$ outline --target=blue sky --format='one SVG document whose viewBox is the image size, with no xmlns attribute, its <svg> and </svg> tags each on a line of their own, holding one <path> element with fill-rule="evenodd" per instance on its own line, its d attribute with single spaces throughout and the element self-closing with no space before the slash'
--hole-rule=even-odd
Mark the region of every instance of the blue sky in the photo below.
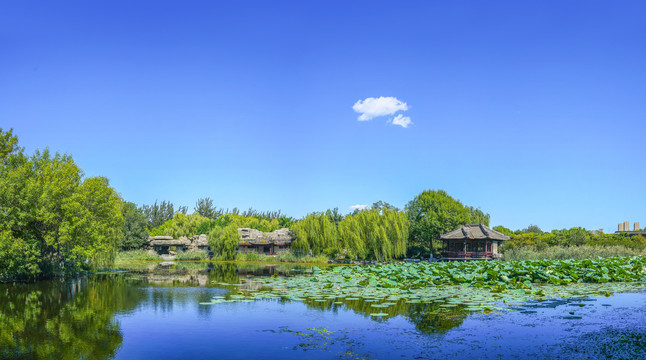
<svg viewBox="0 0 646 360">
<path fill-rule="evenodd" d="M 126 200 L 141 204 L 164 200 L 192 208 L 197 198 L 210 196 L 218 206 L 278 210 L 299 218 L 309 212 L 338 207 L 346 213 L 350 206 L 383 200 L 401 207 L 424 189 L 443 189 L 466 204 L 476 206 L 491 214 L 492 225 L 501 224 L 514 229 L 537 223 L 543 230 L 579 226 L 615 231 L 619 221 L 630 220 L 646 225 L 644 156 L 646 152 L 646 6 L 645 2 L 557 1 L 411 1 L 239 2 L 185 1 L 19 1 L 0 4 L 0 128 L 13 128 L 28 151 L 45 147 L 72 155 L 88 176 L 105 175 Z M 360 109 L 385 114 L 363 122 L 352 108 L 359 100 L 386 97 Z M 406 127 L 396 125 L 407 118 L 412 122 Z"/>
</svg>

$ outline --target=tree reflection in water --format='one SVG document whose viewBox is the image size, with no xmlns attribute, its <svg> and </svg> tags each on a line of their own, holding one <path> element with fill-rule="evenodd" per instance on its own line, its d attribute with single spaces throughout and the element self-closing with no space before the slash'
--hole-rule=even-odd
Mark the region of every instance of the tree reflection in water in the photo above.
<svg viewBox="0 0 646 360">
<path fill-rule="evenodd" d="M 33 284 L 0 284 L 0 358 L 15 359 L 106 359 L 115 357 L 124 337 L 114 316 L 147 307 L 156 311 L 170 312 L 178 305 L 196 304 L 200 301 L 207 301 L 215 294 L 225 296 L 242 292 L 261 292 L 259 283 L 252 282 L 255 277 L 272 276 L 289 276 L 304 269 L 295 269 L 294 265 L 280 266 L 252 265 L 242 266 L 230 263 L 178 263 L 170 265 L 143 264 L 128 273 L 97 275 L 70 280 L 45 281 Z M 386 308 L 374 309 L 373 303 L 362 300 L 343 300 L 341 305 L 331 299 L 323 301 L 304 301 L 309 308 L 324 311 L 340 311 L 348 309 L 366 317 L 375 312 L 383 312 L 388 314 L 384 319 L 396 316 L 404 316 L 422 332 L 443 332 L 460 325 L 469 314 L 459 306 L 450 309 L 442 308 L 437 304 L 409 304 L 401 300 Z M 199 312 L 205 317 L 218 310 L 218 306 L 199 306 Z M 289 303 L 287 299 L 279 299 L 280 303 Z M 235 286 L 225 284 L 241 284 Z"/>
<path fill-rule="evenodd" d="M 114 314 L 132 311 L 144 297 L 144 292 L 133 283 L 134 280 L 112 275 L 98 276 L 68 280 L 46 281 L 33 284 L 0 285 L 0 353 L 0 358 L 17 359 L 105 359 L 114 357 L 118 348 L 122 342 L 122 336 L 118 324 L 114 319 Z"/>
</svg>

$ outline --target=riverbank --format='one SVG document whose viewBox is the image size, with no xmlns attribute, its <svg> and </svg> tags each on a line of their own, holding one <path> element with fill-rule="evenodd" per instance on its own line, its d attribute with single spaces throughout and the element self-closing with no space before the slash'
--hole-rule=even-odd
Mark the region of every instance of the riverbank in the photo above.
<svg viewBox="0 0 646 360">
<path fill-rule="evenodd" d="M 115 263 L 126 261 L 192 261 L 196 260 L 203 261 L 225 261 L 248 262 L 285 263 L 306 263 L 325 264 L 329 262 L 329 258 L 323 255 L 313 256 L 307 255 L 299 256 L 289 252 L 282 253 L 274 255 L 266 255 L 253 252 L 236 254 L 236 260 L 226 260 L 215 257 L 209 257 L 207 252 L 203 251 L 196 251 L 180 252 L 173 256 L 161 256 L 153 252 L 145 250 L 132 250 L 117 253 Z"/>
</svg>

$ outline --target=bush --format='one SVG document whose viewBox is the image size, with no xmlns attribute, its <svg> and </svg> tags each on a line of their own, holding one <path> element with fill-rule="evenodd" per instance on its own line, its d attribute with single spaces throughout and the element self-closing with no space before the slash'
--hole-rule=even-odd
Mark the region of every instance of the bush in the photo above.
<svg viewBox="0 0 646 360">
<path fill-rule="evenodd" d="M 182 251 L 178 253 L 175 259 L 178 260 L 208 260 L 209 256 L 207 252 L 202 250 L 196 250 L 194 251 L 185 251 L 187 252 Z"/>
</svg>

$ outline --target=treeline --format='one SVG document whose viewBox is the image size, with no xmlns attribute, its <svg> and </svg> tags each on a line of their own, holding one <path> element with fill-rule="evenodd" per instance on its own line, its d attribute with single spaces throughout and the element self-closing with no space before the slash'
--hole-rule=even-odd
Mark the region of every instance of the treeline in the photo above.
<svg viewBox="0 0 646 360">
<path fill-rule="evenodd" d="M 596 247 L 613 246 L 621 246 L 640 251 L 646 249 L 646 239 L 640 235 L 636 235 L 630 236 L 626 233 L 611 234 L 597 233 L 592 232 L 580 227 L 575 227 L 570 229 L 554 230 L 550 232 L 543 232 L 540 228 L 535 225 L 530 225 L 528 228 L 515 232 L 500 226 L 494 227 L 494 230 L 504 233 L 512 238 L 503 245 L 503 251 L 509 251 L 524 247 L 531 247 L 539 251 L 543 250 L 550 247 L 559 247 L 586 246 Z"/>
<path fill-rule="evenodd" d="M 239 240 L 237 228 L 253 228 L 267 233 L 282 228 L 289 228 L 293 236 L 292 251 L 297 254 L 312 256 L 324 255 L 331 258 L 342 257 L 353 259 L 387 260 L 406 257 L 427 257 L 438 245 L 437 237 L 464 224 L 477 223 L 489 224 L 489 215 L 479 209 L 464 205 L 441 190 L 428 190 L 419 194 L 401 210 L 383 201 L 376 202 L 370 208 L 342 215 L 337 208 L 313 213 L 298 221 L 279 212 L 259 212 L 253 209 L 245 211 L 217 209 L 210 198 L 199 199 L 195 204 L 194 213 L 188 215 L 179 212 L 148 232 L 151 236 L 166 235 L 176 238 L 198 234 L 207 234 L 215 259 L 234 260 Z M 167 213 L 160 210 L 147 214 Z M 148 214 L 149 223 L 154 223 Z"/>
<path fill-rule="evenodd" d="M 123 250 L 140 249 L 149 236 L 167 235 L 176 238 L 183 236 L 189 237 L 198 234 L 208 234 L 211 229 L 222 224 L 228 218 L 245 219 L 242 223 L 248 227 L 264 231 L 271 231 L 284 227 L 289 228 L 295 220 L 285 215 L 280 211 L 260 211 L 250 208 L 244 211 L 234 208 L 232 210 L 214 207 L 212 198 L 206 197 L 197 200 L 193 209 L 193 213 L 188 214 L 188 206 L 179 206 L 176 211 L 174 204 L 169 201 L 155 202 L 155 204 L 138 207 L 133 203 L 125 202 L 123 215 L 125 220 L 124 231 L 124 237 L 119 247 Z"/>
</svg>

